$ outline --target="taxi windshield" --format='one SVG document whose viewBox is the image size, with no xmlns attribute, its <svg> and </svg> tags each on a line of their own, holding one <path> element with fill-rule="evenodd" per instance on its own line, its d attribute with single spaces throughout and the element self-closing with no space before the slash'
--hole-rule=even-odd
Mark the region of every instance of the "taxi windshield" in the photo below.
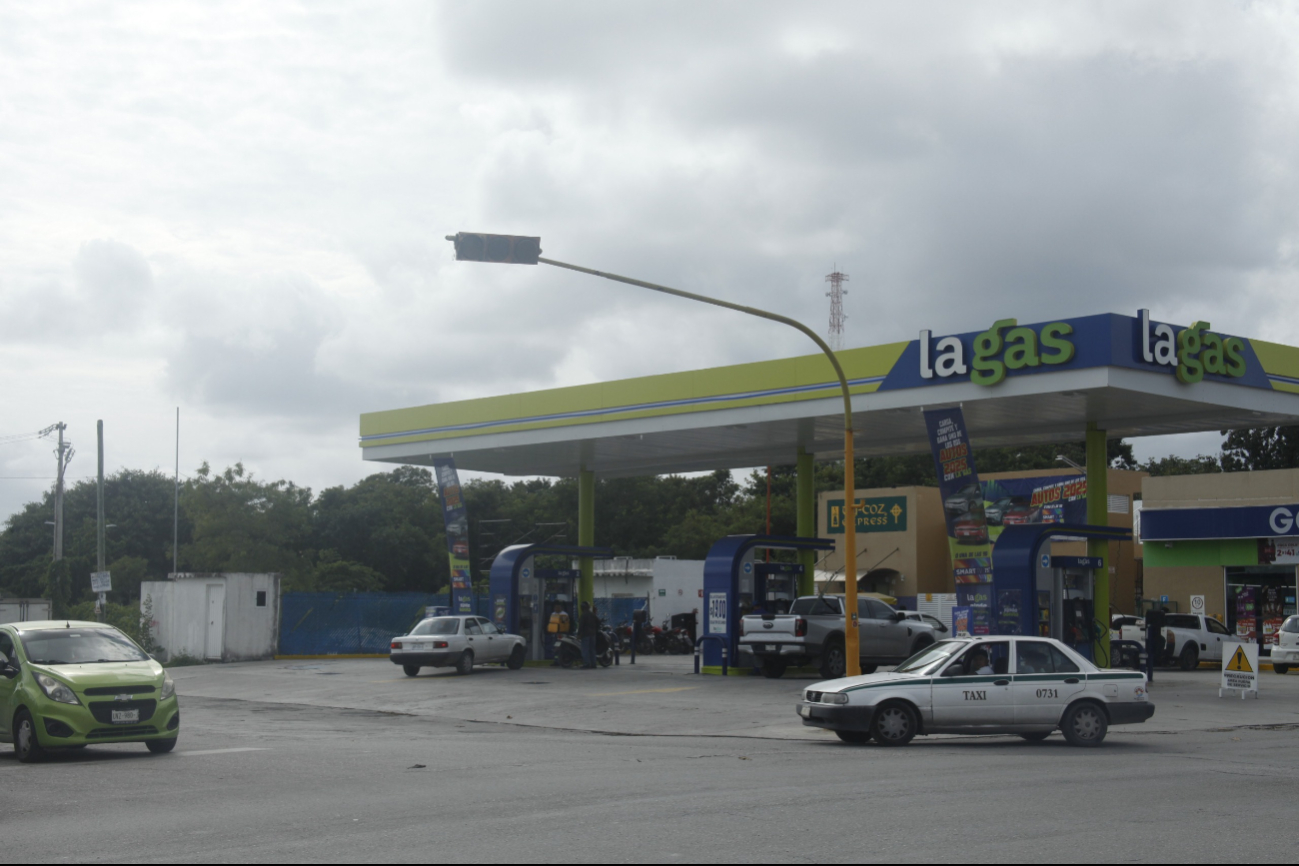
<svg viewBox="0 0 1299 866">
<path fill-rule="evenodd" d="M 442 617 L 422 621 L 411 631 L 411 635 L 454 635 L 458 633 L 459 619 L 452 617 Z"/>
<path fill-rule="evenodd" d="M 894 669 L 894 673 L 918 672 L 938 662 L 948 659 L 967 645 L 964 641 L 943 641 L 929 646 L 912 656 Z"/>
<path fill-rule="evenodd" d="M 146 661 L 149 657 L 124 635 L 114 629 L 100 628 L 85 628 L 81 629 L 45 629 L 19 633 L 27 658 L 31 663 L 53 665 Z"/>
</svg>

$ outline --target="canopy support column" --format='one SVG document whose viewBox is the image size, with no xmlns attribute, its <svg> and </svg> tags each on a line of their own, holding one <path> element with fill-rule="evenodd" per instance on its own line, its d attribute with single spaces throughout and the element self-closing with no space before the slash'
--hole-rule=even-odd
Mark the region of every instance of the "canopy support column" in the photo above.
<svg viewBox="0 0 1299 866">
<path fill-rule="evenodd" d="M 1099 429 L 1094 422 L 1088 422 L 1086 437 L 1087 521 L 1091 526 L 1109 526 L 1107 481 L 1108 459 L 1106 431 Z M 1102 558 L 1102 566 L 1094 572 L 1093 600 L 1094 620 L 1100 624 L 1094 639 L 1093 657 L 1098 665 L 1104 667 L 1110 666 L 1110 601 L 1109 540 L 1091 539 L 1088 543 L 1088 556 Z"/>
<path fill-rule="evenodd" d="M 594 547 L 594 512 L 595 474 L 593 470 L 583 468 L 579 471 L 578 484 L 578 545 L 582 547 Z M 594 574 L 593 559 L 588 556 L 579 558 L 580 577 L 579 582 L 579 601 L 592 602 L 594 598 Z"/>
<path fill-rule="evenodd" d="M 797 454 L 796 475 L 796 533 L 799 537 L 810 538 L 816 536 L 816 505 L 815 468 L 813 455 L 800 447 Z M 810 549 L 799 551 L 798 556 L 804 570 L 799 582 L 798 595 L 811 595 L 815 593 L 815 565 L 818 551 Z"/>
</svg>

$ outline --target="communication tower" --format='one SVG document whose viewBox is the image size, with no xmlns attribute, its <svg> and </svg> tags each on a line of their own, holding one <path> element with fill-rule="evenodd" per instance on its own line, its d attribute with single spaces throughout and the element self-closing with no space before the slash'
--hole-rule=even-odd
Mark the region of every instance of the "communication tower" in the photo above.
<svg viewBox="0 0 1299 866">
<path fill-rule="evenodd" d="M 831 299 L 829 325 L 829 345 L 836 352 L 842 349 L 843 328 L 846 317 L 843 311 L 843 296 L 848 292 L 843 287 L 843 283 L 849 281 L 849 275 L 837 271 L 837 263 L 833 272 L 825 277 L 825 281 L 831 284 L 831 290 L 825 294 Z"/>
</svg>

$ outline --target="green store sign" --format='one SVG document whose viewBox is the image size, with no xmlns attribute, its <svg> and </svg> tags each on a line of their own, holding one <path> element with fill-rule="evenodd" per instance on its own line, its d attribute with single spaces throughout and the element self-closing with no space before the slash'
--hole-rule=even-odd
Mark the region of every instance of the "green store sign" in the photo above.
<svg viewBox="0 0 1299 866">
<path fill-rule="evenodd" d="M 865 532 L 898 532 L 907 530 L 907 500 L 905 496 L 889 496 L 857 499 L 856 531 L 860 533 Z M 828 510 L 827 531 L 831 534 L 843 534 L 845 530 L 845 499 L 827 501 Z"/>
</svg>

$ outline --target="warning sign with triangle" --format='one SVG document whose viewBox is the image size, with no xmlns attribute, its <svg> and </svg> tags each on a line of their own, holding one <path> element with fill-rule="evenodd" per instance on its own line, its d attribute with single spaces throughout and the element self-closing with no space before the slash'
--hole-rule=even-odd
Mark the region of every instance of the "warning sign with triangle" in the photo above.
<svg viewBox="0 0 1299 866">
<path fill-rule="evenodd" d="M 1225 669 L 1234 672 L 1253 673 L 1253 668 L 1250 664 L 1243 647 L 1238 646 L 1234 654 Z"/>
</svg>

